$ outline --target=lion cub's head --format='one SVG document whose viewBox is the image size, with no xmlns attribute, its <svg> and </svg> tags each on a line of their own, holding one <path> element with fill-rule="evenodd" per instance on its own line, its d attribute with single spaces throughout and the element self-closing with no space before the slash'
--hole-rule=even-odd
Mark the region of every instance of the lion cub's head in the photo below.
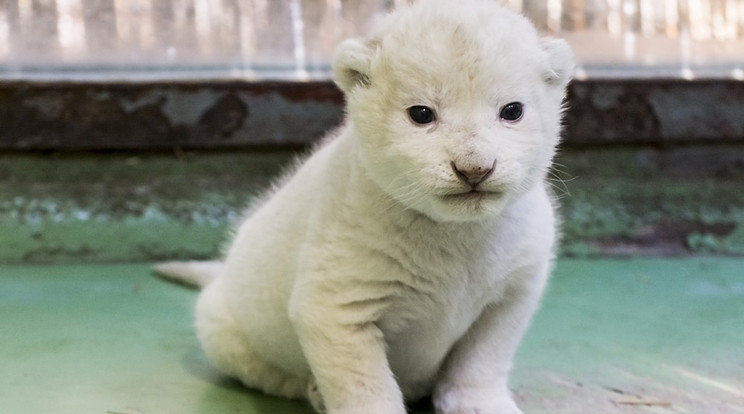
<svg viewBox="0 0 744 414">
<path fill-rule="evenodd" d="M 337 85 L 346 93 L 349 118 L 359 137 L 360 162 L 370 177 L 393 198 L 435 220 L 446 221 L 477 220 L 498 214 L 511 199 L 543 180 L 552 160 L 559 137 L 562 99 L 573 68 L 573 60 L 569 47 L 561 40 L 541 39 L 533 27 L 525 18 L 498 5 L 495 0 L 420 0 L 415 5 L 396 11 L 381 22 L 370 38 L 348 40 L 339 45 L 333 63 Z"/>
</svg>

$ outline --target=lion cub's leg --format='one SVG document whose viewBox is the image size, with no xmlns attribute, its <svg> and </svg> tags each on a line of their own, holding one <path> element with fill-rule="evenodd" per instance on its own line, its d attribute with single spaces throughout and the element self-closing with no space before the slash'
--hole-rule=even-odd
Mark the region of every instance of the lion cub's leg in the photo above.
<svg viewBox="0 0 744 414">
<path fill-rule="evenodd" d="M 286 398 L 301 399 L 307 398 L 308 386 L 308 380 L 287 373 L 273 365 L 266 362 L 251 349 L 250 342 L 243 331 L 236 325 L 219 296 L 219 290 L 210 285 L 202 293 L 197 304 L 196 317 L 196 329 L 199 340 L 210 362 L 222 372 L 238 379 L 247 387 L 260 390 L 268 394 Z"/>
</svg>

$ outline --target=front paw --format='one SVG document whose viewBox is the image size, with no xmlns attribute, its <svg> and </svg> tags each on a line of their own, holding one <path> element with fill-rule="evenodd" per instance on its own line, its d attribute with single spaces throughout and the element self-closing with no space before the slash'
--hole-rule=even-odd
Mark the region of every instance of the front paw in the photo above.
<svg viewBox="0 0 744 414">
<path fill-rule="evenodd" d="M 306 396 L 309 402 L 315 411 L 320 414 L 326 414 L 326 407 L 319 390 L 316 382 L 314 376 L 311 376 L 308 382 L 306 392 Z"/>
<path fill-rule="evenodd" d="M 451 388 L 444 390 L 438 390 L 435 394 L 433 400 L 437 414 L 523 414 L 514 402 L 512 398 L 506 393 L 497 393 L 479 390 Z"/>
</svg>

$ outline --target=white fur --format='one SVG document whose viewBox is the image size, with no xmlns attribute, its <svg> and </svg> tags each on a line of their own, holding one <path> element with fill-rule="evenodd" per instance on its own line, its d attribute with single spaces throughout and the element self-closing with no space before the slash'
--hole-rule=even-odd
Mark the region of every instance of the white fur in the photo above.
<svg viewBox="0 0 744 414">
<path fill-rule="evenodd" d="M 563 41 L 540 39 L 528 21 L 489 0 L 423 0 L 388 16 L 368 39 L 351 39 L 340 45 L 333 63 L 338 85 L 347 96 L 348 116 L 345 125 L 309 157 L 238 229 L 219 275 L 200 295 L 196 316 L 197 334 L 208 357 L 219 369 L 268 394 L 307 399 L 319 410 L 334 414 L 404 414 L 404 402 L 432 394 L 438 414 L 520 414 L 509 394 L 507 380 L 515 351 L 538 302 L 549 275 L 556 236 L 554 212 L 544 181 L 559 139 L 561 104 L 572 67 L 571 53 Z M 496 159 L 495 170 L 478 188 L 482 192 L 472 196 L 452 195 L 469 191 L 451 167 L 474 170 L 490 168 Z M 438 120 L 424 127 L 408 119 L 407 107 L 423 104 L 434 109 Z M 516 124 L 499 119 L 500 107 L 515 100 L 524 103 L 525 115 Z"/>
</svg>

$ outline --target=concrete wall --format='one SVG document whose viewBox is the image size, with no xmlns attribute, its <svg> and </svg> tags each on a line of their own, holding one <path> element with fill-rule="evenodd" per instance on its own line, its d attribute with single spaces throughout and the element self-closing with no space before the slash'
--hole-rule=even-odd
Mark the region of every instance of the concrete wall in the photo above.
<svg viewBox="0 0 744 414">
<path fill-rule="evenodd" d="M 0 150 L 142 150 L 178 148 L 239 148 L 306 145 L 343 120 L 343 97 L 331 82 L 286 83 L 278 82 L 247 83 L 214 81 L 210 82 L 147 83 L 66 83 L 10 82 L 0 83 Z M 744 82 L 728 81 L 597 81 L 575 81 L 570 87 L 564 136 L 566 145 L 646 144 L 663 146 L 725 143 L 744 144 Z"/>
</svg>

